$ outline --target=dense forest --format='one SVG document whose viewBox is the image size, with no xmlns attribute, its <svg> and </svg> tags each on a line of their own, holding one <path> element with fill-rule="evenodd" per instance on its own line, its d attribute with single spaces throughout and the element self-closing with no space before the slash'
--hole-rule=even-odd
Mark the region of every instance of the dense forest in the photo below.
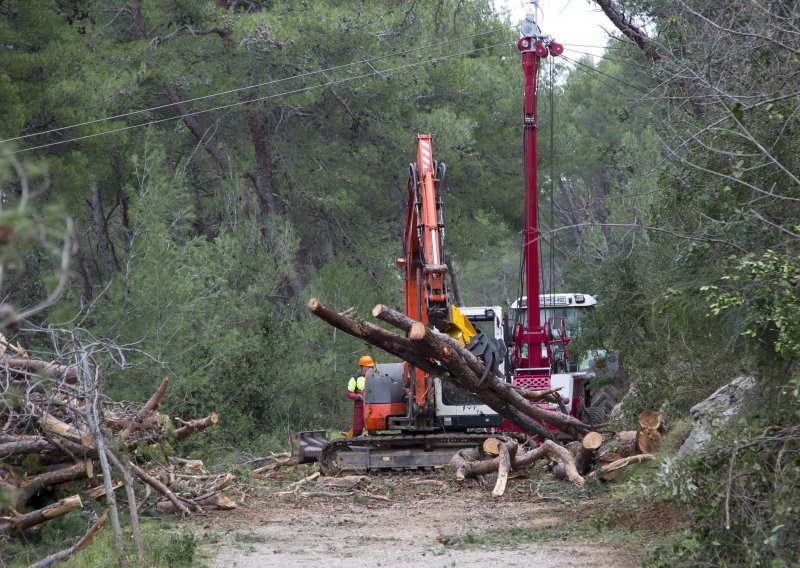
<svg viewBox="0 0 800 568">
<path fill-rule="evenodd" d="M 40 359 L 69 361 L 76 351 L 89 352 L 103 369 L 104 393 L 114 399 L 145 401 L 165 377 L 171 378 L 167 412 L 188 417 L 219 412 L 220 425 L 192 447 L 207 456 L 278 448 L 291 430 L 345 427 L 352 407 L 342 392 L 366 346 L 311 317 L 304 308 L 309 297 L 318 297 L 337 309 L 368 313 L 375 303 L 402 306 L 404 285 L 395 264 L 405 220 L 407 164 L 413 162 L 417 132 L 432 133 L 435 157 L 447 163 L 445 246 L 460 297 L 467 305 L 504 305 L 518 296 L 523 201 L 518 34 L 489 0 L 388 1 L 150 0 L 0 0 L 0 318 L 5 336 Z M 746 409 L 701 455 L 662 464 L 658 487 L 689 513 L 690 525 L 664 554 L 678 565 L 790 565 L 799 552 L 800 416 L 800 8 L 796 2 L 711 0 L 596 0 L 614 32 L 601 59 L 591 59 L 584 46 L 566 44 L 563 57 L 548 59 L 539 75 L 539 172 L 544 290 L 596 293 L 601 300 L 577 344 L 620 351 L 624 363 L 625 421 L 650 408 L 676 422 L 686 418 L 689 408 L 735 377 L 752 374 L 757 380 Z M 3 391 L 4 409 L 15 405 L 7 380 Z"/>
</svg>

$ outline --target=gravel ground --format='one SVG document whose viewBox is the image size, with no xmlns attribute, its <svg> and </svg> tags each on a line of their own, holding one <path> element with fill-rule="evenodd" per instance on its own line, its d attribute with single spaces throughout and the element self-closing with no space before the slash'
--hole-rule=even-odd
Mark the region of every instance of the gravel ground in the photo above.
<svg viewBox="0 0 800 568">
<path fill-rule="evenodd" d="M 510 480 L 506 496 L 493 500 L 488 489 L 472 482 L 462 487 L 433 472 L 430 479 L 382 475 L 360 479 L 355 487 L 329 486 L 319 482 L 301 485 L 295 493 L 279 496 L 280 485 L 261 487 L 255 500 L 244 507 L 215 516 L 197 529 L 202 543 L 199 556 L 212 567 L 325 566 L 329 567 L 384 566 L 455 566 L 620 567 L 640 566 L 638 553 L 570 531 L 570 522 L 577 518 L 576 506 L 586 508 L 586 503 L 543 499 L 528 480 Z M 540 541 L 533 537 L 538 529 L 546 532 L 546 538 Z M 341 494 L 337 496 L 307 494 L 312 493 Z"/>
</svg>

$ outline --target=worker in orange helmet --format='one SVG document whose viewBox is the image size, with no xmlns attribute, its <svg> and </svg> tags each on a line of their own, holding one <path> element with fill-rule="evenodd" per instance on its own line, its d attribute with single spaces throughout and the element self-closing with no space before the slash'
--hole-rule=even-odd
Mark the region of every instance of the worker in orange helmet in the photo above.
<svg viewBox="0 0 800 568">
<path fill-rule="evenodd" d="M 365 380 L 367 372 L 376 365 L 370 355 L 365 355 L 359 358 L 359 374 L 349 379 L 346 396 L 354 401 L 354 407 L 352 428 L 351 432 L 353 437 L 362 435 L 364 424 L 363 394 L 365 387 Z"/>
</svg>

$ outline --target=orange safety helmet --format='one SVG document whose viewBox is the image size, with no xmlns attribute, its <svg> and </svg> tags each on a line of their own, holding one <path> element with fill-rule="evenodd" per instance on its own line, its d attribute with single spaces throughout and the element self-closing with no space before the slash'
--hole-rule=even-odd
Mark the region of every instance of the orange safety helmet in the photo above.
<svg viewBox="0 0 800 568">
<path fill-rule="evenodd" d="M 374 360 L 368 355 L 363 355 L 359 360 L 359 366 L 363 366 L 374 367 L 375 365 Z"/>
</svg>

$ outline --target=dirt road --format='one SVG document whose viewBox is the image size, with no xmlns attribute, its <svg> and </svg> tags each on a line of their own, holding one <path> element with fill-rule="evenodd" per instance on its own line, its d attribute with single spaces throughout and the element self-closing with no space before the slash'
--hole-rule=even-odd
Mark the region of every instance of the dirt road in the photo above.
<svg viewBox="0 0 800 568">
<path fill-rule="evenodd" d="M 427 477 L 401 475 L 314 481 L 297 486 L 294 493 L 279 496 L 281 487 L 264 487 L 251 504 L 220 516 L 198 529 L 203 545 L 199 552 L 204 562 L 213 567 L 318 566 L 342 567 L 371 566 L 521 566 L 630 567 L 639 565 L 639 556 L 631 543 L 622 546 L 599 531 L 593 532 L 575 526 L 577 519 L 591 509 L 591 501 L 578 497 L 554 499 L 543 491 L 539 482 L 527 479 L 510 480 L 506 496 L 493 500 L 488 489 L 473 482 L 460 486 L 437 473 Z"/>
</svg>

